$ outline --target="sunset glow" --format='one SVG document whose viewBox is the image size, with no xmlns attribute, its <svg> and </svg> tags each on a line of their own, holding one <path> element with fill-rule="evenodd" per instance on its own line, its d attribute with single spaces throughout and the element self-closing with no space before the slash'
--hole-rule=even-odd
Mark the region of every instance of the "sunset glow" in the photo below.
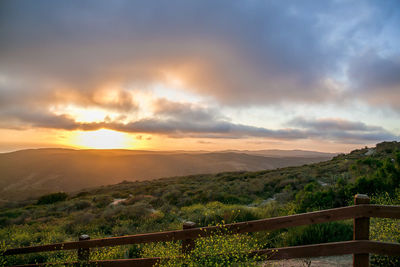
<svg viewBox="0 0 400 267">
<path fill-rule="evenodd" d="M 222 5 L 209 0 L 197 1 L 167 1 L 163 4 L 151 1 L 89 1 L 85 4 L 79 2 L 39 0 L 37 5 L 7 0 L 0 7 L 3 22 L 0 61 L 0 152 L 29 147 L 56 146 L 98 148 L 221 150 L 242 148 L 261 149 L 308 149 L 329 152 L 345 152 L 365 145 L 370 146 L 383 141 L 400 140 L 400 25 L 399 1 L 328 1 L 327 5 L 316 1 L 223 1 Z"/>
<path fill-rule="evenodd" d="M 104 149 L 135 149 L 135 143 L 134 138 L 124 133 L 106 129 L 101 129 L 94 131 L 80 131 L 73 133 L 69 140 L 71 146 L 75 146 L 79 148 Z"/>
</svg>

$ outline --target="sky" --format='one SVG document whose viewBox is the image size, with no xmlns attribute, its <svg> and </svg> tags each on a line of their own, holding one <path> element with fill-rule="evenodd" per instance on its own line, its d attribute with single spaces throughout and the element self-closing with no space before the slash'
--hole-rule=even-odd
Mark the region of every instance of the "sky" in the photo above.
<svg viewBox="0 0 400 267">
<path fill-rule="evenodd" d="M 199 1 L 175 0 L 162 1 L 94 0 L 44 0 L 28 1 L 0 0 L 0 152 L 27 148 L 48 147 L 147 149 L 151 150 L 300 149 L 334 152 L 344 152 L 385 141 L 400 140 L 400 1 L 350 1 L 340 0 L 328 1 L 203 0 Z"/>
</svg>

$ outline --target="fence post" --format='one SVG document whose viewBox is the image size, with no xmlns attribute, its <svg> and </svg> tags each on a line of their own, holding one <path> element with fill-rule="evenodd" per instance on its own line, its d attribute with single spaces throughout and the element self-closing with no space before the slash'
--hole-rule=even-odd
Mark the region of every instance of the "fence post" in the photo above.
<svg viewBox="0 0 400 267">
<path fill-rule="evenodd" d="M 186 254 L 191 252 L 194 249 L 195 245 L 195 240 L 193 239 L 185 239 L 183 240 L 182 241 L 182 253 Z M 183 229 L 189 229 L 196 228 L 196 223 L 188 221 L 183 223 Z"/>
<path fill-rule="evenodd" d="M 368 217 L 364 217 L 360 218 L 354 218 L 353 229 L 353 240 L 369 240 L 369 232 L 370 218 Z M 365 253 L 363 254 L 353 254 L 353 267 L 369 267 L 369 253 Z M 370 199 L 367 195 L 363 194 L 358 194 L 354 196 L 354 204 L 357 205 L 364 204 L 368 204 L 370 203 Z"/>
<path fill-rule="evenodd" d="M 88 248 L 79 248 L 77 252 L 78 256 L 79 267 L 80 266 L 88 266 L 89 264 L 90 253 L 90 249 Z M 90 240 L 90 236 L 85 234 L 79 236 L 79 241 L 81 241 Z"/>
</svg>

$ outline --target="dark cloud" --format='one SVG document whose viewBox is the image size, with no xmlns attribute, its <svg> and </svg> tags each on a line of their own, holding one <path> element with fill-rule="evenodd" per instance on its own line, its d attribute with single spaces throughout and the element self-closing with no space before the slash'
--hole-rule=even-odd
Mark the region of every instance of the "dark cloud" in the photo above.
<svg viewBox="0 0 400 267">
<path fill-rule="evenodd" d="M 103 83 L 112 79 L 122 86 L 129 84 L 143 85 L 162 80 L 164 69 L 183 74 L 194 92 L 215 97 L 219 102 L 240 105 L 275 103 L 279 101 L 329 101 L 337 94 L 325 81 L 339 71 L 339 66 L 346 58 L 350 50 L 358 47 L 357 37 L 379 31 L 388 12 L 393 12 L 396 2 L 388 1 L 378 6 L 368 1 L 353 2 L 354 7 L 345 2 L 333 1 L 321 3 L 317 1 L 304 1 L 300 4 L 296 1 L 155 1 L 51 1 L 41 0 L 33 3 L 25 1 L 2 1 L 1 16 L 0 72 L 27 80 L 26 88 L 20 95 L 31 89 L 30 77 L 40 80 L 33 86 L 41 90 L 44 85 L 55 87 L 60 86 L 89 95 Z M 356 11 L 362 14 L 359 19 L 353 20 Z M 339 23 L 348 20 L 352 23 Z"/>
<path fill-rule="evenodd" d="M 297 128 L 303 129 L 307 131 L 309 136 L 313 136 L 317 138 L 325 138 L 328 140 L 334 140 L 344 142 L 360 143 L 368 141 L 378 141 L 376 142 L 387 140 L 398 140 L 400 137 L 388 131 L 381 127 L 377 126 L 366 125 L 365 123 L 359 122 L 349 121 L 341 119 L 331 119 L 333 118 L 313 120 L 301 118 L 292 119 L 288 124 Z"/>
<path fill-rule="evenodd" d="M 330 119 L 308 120 L 304 118 L 299 117 L 290 121 L 289 124 L 290 125 L 302 128 L 312 129 L 320 131 L 329 131 L 333 130 L 350 131 L 383 131 L 383 128 L 378 126 L 371 126 L 364 124 L 366 123 L 349 121 L 341 119 Z"/>
<path fill-rule="evenodd" d="M 182 103 L 170 101 L 166 99 L 158 99 L 154 105 L 155 112 L 155 116 L 160 116 L 179 120 L 186 121 L 207 122 L 215 120 L 219 120 L 224 119 L 224 116 L 215 108 L 204 107 L 200 107 L 197 105 L 189 103 Z"/>
<path fill-rule="evenodd" d="M 126 123 L 108 120 L 103 122 L 84 123 L 75 121 L 66 115 L 56 115 L 49 113 L 16 109 L 7 113 L 1 113 L 0 118 L 17 121 L 20 125 L 56 129 L 92 131 L 104 128 L 130 133 L 159 134 L 177 138 L 191 137 L 196 138 L 246 138 L 253 137 L 282 140 L 311 139 L 323 139 L 344 142 L 357 142 L 391 140 L 398 140 L 399 136 L 393 134 L 381 127 L 367 125 L 363 123 L 334 119 L 307 120 L 303 118 L 297 118 L 289 122 L 290 128 L 278 129 L 270 129 L 234 123 L 227 120 L 220 116 L 213 110 L 188 104 L 172 102 L 164 99 L 159 102 L 156 116 Z M 142 135 L 137 135 L 136 139 L 142 140 Z"/>
<path fill-rule="evenodd" d="M 63 105 L 72 105 L 84 108 L 93 107 L 101 108 L 106 110 L 118 112 L 133 112 L 138 110 L 138 104 L 136 100 L 127 90 L 121 89 L 116 89 L 109 91 L 101 89 L 89 92 L 77 90 L 69 90 L 61 87 L 40 87 L 40 81 L 33 79 L 27 86 L 22 83 L 14 84 L 2 84 L 0 81 L 0 112 L 11 107 L 21 107 L 25 108 L 29 107 L 33 109 L 48 109 L 52 106 Z M 113 94 L 107 98 L 107 93 Z M 35 83 L 39 84 L 37 87 Z"/>
<path fill-rule="evenodd" d="M 355 58 L 349 68 L 348 75 L 353 83 L 353 87 L 355 95 L 359 95 L 366 98 L 371 104 L 388 105 L 400 111 L 400 56 L 387 58 L 379 55 L 374 51 L 369 51 L 359 57 Z"/>
</svg>

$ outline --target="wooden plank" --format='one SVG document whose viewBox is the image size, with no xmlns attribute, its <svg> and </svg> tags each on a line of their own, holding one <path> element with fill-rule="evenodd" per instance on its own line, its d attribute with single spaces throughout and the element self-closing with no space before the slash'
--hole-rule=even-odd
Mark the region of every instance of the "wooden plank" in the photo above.
<svg viewBox="0 0 400 267">
<path fill-rule="evenodd" d="M 368 247 L 365 243 L 366 241 L 344 241 L 342 242 L 335 242 L 329 243 L 308 245 L 288 247 L 261 250 L 253 252 L 254 254 L 259 255 L 267 255 L 267 260 L 279 260 L 299 258 L 305 258 L 327 256 L 332 256 L 349 254 L 358 253 L 364 253 L 368 251 Z"/>
<path fill-rule="evenodd" d="M 383 218 L 387 218 L 400 219 L 400 206 L 398 205 L 389 206 L 387 205 L 368 205 L 365 212 L 366 212 L 366 216 L 371 217 Z"/>
<path fill-rule="evenodd" d="M 299 258 L 305 258 L 327 256 L 331 256 L 351 254 L 363 254 L 368 253 L 381 255 L 396 256 L 400 256 L 400 243 L 394 243 L 383 242 L 375 241 L 361 240 L 353 241 L 332 242 L 330 243 L 296 246 L 262 250 L 251 252 L 255 255 L 264 255 L 266 254 L 269 260 L 279 260 Z"/>
<path fill-rule="evenodd" d="M 400 244 L 398 243 L 381 242 L 377 241 L 369 241 L 368 243 L 368 247 L 369 253 L 381 255 L 396 256 L 400 256 Z"/>
<path fill-rule="evenodd" d="M 135 259 L 129 259 L 107 260 L 91 261 L 86 265 L 95 267 L 99 266 L 106 267 L 115 267 L 113 266 L 122 267 L 129 267 L 131 266 L 136 267 L 134 266 L 141 267 L 151 267 L 158 263 L 158 261 L 162 258 L 139 258 Z M 81 262 L 68 262 L 64 263 L 44 263 L 36 264 L 16 265 L 10 267 L 30 267 L 53 266 L 80 266 Z"/>
<path fill-rule="evenodd" d="M 364 213 L 364 207 L 360 206 L 351 206 L 349 207 L 345 207 L 313 212 L 292 215 L 273 218 L 251 221 L 227 225 L 225 227 L 235 232 L 240 233 L 263 231 L 273 230 L 292 227 L 304 225 L 308 225 L 329 222 L 341 220 L 351 219 L 355 217 L 363 217 Z"/>
</svg>

